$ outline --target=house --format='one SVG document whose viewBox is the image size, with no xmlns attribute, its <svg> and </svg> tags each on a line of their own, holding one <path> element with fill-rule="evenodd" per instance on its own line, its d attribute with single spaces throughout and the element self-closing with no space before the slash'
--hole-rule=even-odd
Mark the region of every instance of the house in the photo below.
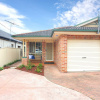
<svg viewBox="0 0 100 100">
<path fill-rule="evenodd" d="M 0 48 L 10 47 L 13 48 L 22 48 L 22 42 L 11 37 L 11 34 L 8 33 L 1 30 L 0 31 Z"/>
<path fill-rule="evenodd" d="M 31 62 L 35 63 L 38 62 L 38 63 L 41 62 L 44 64 L 46 64 L 55 63 L 61 72 L 74 71 L 96 71 L 100 70 L 100 34 L 98 34 L 98 19 L 97 17 L 82 23 L 75 26 L 63 27 L 47 30 L 40 31 L 13 35 L 14 38 L 19 40 L 23 41 L 23 53 L 22 64 L 23 64 L 27 65 L 28 63 L 29 58 L 31 58 Z M 33 59 L 32 57 L 29 57 L 33 55 Z"/>
</svg>

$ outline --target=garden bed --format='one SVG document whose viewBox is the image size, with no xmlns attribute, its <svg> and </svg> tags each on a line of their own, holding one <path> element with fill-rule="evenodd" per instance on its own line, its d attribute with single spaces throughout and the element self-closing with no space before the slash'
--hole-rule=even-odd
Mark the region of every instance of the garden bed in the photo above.
<svg viewBox="0 0 100 100">
<path fill-rule="evenodd" d="M 5 69 L 11 68 L 8 66 L 4 66 L 6 67 L 2 67 Z"/>
<path fill-rule="evenodd" d="M 16 69 L 27 72 L 36 74 L 44 76 L 44 65 L 43 68 L 41 70 L 43 71 L 41 72 L 36 72 L 35 70 L 37 66 L 33 66 L 35 67 L 31 67 L 33 68 L 28 70 L 24 67 L 22 68 L 17 67 Z"/>
<path fill-rule="evenodd" d="M 0 71 L 2 71 L 2 70 L 10 68 L 11 67 L 6 66 L 4 67 L 0 67 Z"/>
</svg>

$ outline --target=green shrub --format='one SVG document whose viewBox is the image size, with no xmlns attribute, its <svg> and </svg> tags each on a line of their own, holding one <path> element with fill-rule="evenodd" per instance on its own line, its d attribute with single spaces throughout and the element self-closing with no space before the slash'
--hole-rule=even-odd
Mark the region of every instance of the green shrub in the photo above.
<svg viewBox="0 0 100 100">
<path fill-rule="evenodd" d="M 27 65 L 29 66 L 25 66 L 27 70 L 31 70 L 32 68 L 32 66 Z"/>
<path fill-rule="evenodd" d="M 23 64 L 17 67 L 20 68 L 22 68 L 26 66 Z"/>
<path fill-rule="evenodd" d="M 6 67 L 6 65 L 2 66 L 5 67 Z"/>
<path fill-rule="evenodd" d="M 38 65 L 37 68 L 35 70 L 36 72 L 41 73 L 42 71 L 39 67 Z"/>
<path fill-rule="evenodd" d="M 35 67 L 34 63 L 32 66 L 33 67 Z"/>
<path fill-rule="evenodd" d="M 30 66 L 32 66 L 31 61 L 29 59 L 28 64 Z"/>
<path fill-rule="evenodd" d="M 40 62 L 38 66 L 41 70 L 43 67 L 41 66 L 43 66 Z"/>
<path fill-rule="evenodd" d="M 1 67 L 0 66 L 0 70 L 3 70 L 5 68 Z"/>
</svg>

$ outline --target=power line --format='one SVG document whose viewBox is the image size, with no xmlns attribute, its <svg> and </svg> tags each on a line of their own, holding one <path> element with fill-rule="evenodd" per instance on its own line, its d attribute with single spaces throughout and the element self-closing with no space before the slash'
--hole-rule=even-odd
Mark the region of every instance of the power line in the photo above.
<svg viewBox="0 0 100 100">
<path fill-rule="evenodd" d="M 4 25 L 0 23 L 2 26 L 9 30 L 11 30 L 9 28 Z M 16 33 L 12 31 L 12 32 L 16 34 Z"/>
<path fill-rule="evenodd" d="M 7 20 L 4 20 L 7 22 L 14 25 L 18 26 L 20 26 L 16 24 Z"/>
<path fill-rule="evenodd" d="M 20 26 L 16 24 L 7 20 L 4 20 L 9 23 L 10 23 L 10 35 L 12 31 L 11 32 L 12 25 Z"/>
</svg>

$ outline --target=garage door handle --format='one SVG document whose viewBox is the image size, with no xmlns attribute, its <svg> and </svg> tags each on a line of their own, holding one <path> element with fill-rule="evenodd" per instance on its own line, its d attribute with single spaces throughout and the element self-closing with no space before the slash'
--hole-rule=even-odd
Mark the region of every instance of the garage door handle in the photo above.
<svg viewBox="0 0 100 100">
<path fill-rule="evenodd" d="M 86 59 L 86 57 L 82 57 L 82 59 Z"/>
</svg>

